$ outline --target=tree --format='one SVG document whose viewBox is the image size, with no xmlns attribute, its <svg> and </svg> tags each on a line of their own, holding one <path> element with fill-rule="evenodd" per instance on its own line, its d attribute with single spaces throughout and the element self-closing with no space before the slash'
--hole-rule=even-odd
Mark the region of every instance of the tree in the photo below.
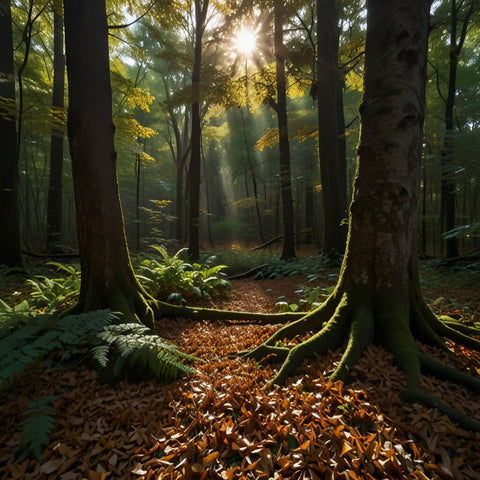
<svg viewBox="0 0 480 480">
<path fill-rule="evenodd" d="M 317 79 L 319 150 L 320 169 L 322 189 L 323 207 L 323 251 L 326 255 L 343 253 L 345 247 L 346 231 L 342 223 L 347 210 L 345 156 L 341 159 L 339 145 L 339 117 L 344 117 L 338 114 L 338 98 L 342 93 L 339 89 L 338 46 L 339 37 L 338 32 L 336 4 L 336 0 L 318 0 L 317 5 Z M 343 101 L 339 105 L 343 110 Z"/>
<path fill-rule="evenodd" d="M 419 401 L 432 408 L 437 408 L 468 428 L 480 430 L 480 424 L 429 395 L 421 388 L 421 372 L 425 371 L 466 385 L 480 392 L 480 381 L 435 361 L 417 347 L 415 339 L 447 349 L 441 335 L 479 349 L 480 342 L 458 331 L 456 327 L 439 320 L 426 305 L 420 290 L 417 259 L 417 206 L 419 194 L 419 171 L 424 119 L 429 1 L 407 0 L 400 2 L 393 0 L 367 0 L 367 34 L 363 99 L 360 107 L 361 131 L 353 195 L 349 215 L 349 229 L 346 251 L 337 286 L 322 306 L 298 320 L 281 328 L 264 343 L 247 354 L 258 359 L 272 353 L 284 362 L 274 381 L 283 384 L 303 360 L 339 347 L 347 340 L 346 349 L 331 379 L 348 381 L 351 370 L 368 344 L 377 338 L 392 352 L 396 363 L 406 373 L 406 388 L 400 393 L 403 399 L 410 402 Z M 277 340 L 314 330 L 312 337 L 290 350 L 276 345 Z"/>
<path fill-rule="evenodd" d="M 199 255 L 200 193 L 201 157 L 201 123 L 200 100 L 200 76 L 202 61 L 203 36 L 208 9 L 209 4 L 209 0 L 195 0 L 195 32 L 194 55 L 194 61 L 192 73 L 192 93 L 191 128 L 191 150 L 189 176 L 189 232 L 188 236 L 189 240 L 189 256 L 193 259 L 197 259 Z"/>
<path fill-rule="evenodd" d="M 21 251 L 19 219 L 18 194 L 19 187 L 18 176 L 18 167 L 15 92 L 13 51 L 12 22 L 10 0 L 0 0 L 0 149 L 2 156 L 0 171 L 0 228 L 0 264 L 11 266 L 23 266 Z"/>
<path fill-rule="evenodd" d="M 450 0 L 451 4 L 450 19 L 449 69 L 448 90 L 445 102 L 445 132 L 444 145 L 442 153 L 441 208 L 442 226 L 444 233 L 455 228 L 456 191 L 455 168 L 454 162 L 455 152 L 453 134 L 454 136 L 454 116 L 455 100 L 457 89 L 457 73 L 459 56 L 464 44 L 470 20 L 478 4 L 478 0 L 471 0 L 466 6 L 466 12 L 464 18 L 460 20 L 458 16 L 463 5 L 463 1 L 457 6 L 456 0 Z M 454 236 L 449 236 L 445 241 L 447 258 L 453 258 L 458 256 L 457 238 Z M 457 39 L 457 23 L 460 21 L 461 27 L 460 33 Z"/>
<path fill-rule="evenodd" d="M 282 203 L 282 211 L 284 235 L 283 247 L 281 257 L 282 259 L 295 258 L 295 252 L 294 211 L 293 206 L 290 160 L 290 148 L 289 144 L 286 93 L 285 58 L 285 47 L 283 41 L 284 7 L 282 1 L 275 0 L 274 5 L 274 41 L 276 72 L 277 98 L 276 102 L 271 102 L 277 114 L 278 123 L 279 141 L 280 184 Z"/>
<path fill-rule="evenodd" d="M 62 188 L 63 166 L 63 131 L 59 129 L 54 129 L 51 136 L 50 167 L 49 184 L 47 202 L 47 251 L 53 252 L 59 249 L 59 244 L 61 239 L 62 225 Z M 60 0 L 54 0 L 53 4 L 54 26 L 54 63 L 52 105 L 53 114 L 59 115 L 64 107 L 65 67 L 62 1 Z"/>
<path fill-rule="evenodd" d="M 109 65 L 108 31 L 105 7 L 105 1 L 85 2 L 81 0 L 69 0 L 64 2 L 66 53 L 67 70 L 69 89 L 68 130 L 77 215 L 78 238 L 81 263 L 81 288 L 79 302 L 75 309 L 79 312 L 107 308 L 123 313 L 126 318 L 136 318 L 149 326 L 153 326 L 153 302 L 139 284 L 133 272 L 126 241 L 124 221 L 119 196 L 116 172 L 116 154 L 114 146 L 114 126 L 112 120 L 112 101 Z"/>
</svg>

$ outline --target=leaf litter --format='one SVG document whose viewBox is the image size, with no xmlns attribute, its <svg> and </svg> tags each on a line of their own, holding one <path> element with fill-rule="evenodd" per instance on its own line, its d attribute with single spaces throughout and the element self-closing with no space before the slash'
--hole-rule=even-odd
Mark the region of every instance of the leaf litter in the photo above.
<svg viewBox="0 0 480 480">
<path fill-rule="evenodd" d="M 161 321 L 162 334 L 175 341 L 180 348 L 207 361 L 199 365 L 197 374 L 166 385 L 153 382 L 119 383 L 113 387 L 98 383 L 95 373 L 82 365 L 55 372 L 41 364 L 19 378 L 13 389 L 1 395 L 0 424 L 0 474 L 4 479 L 79 479 L 98 480 L 118 478 L 145 480 L 234 479 L 456 479 L 480 479 L 480 434 L 464 431 L 434 410 L 429 410 L 418 404 L 406 405 L 397 397 L 405 382 L 404 375 L 394 367 L 391 354 L 376 346 L 370 346 L 353 372 L 355 383 L 349 386 L 328 382 L 325 378 L 342 356 L 339 349 L 304 365 L 286 387 L 278 387 L 269 383 L 279 365 L 272 363 L 262 365 L 230 355 L 259 344 L 277 329 L 279 325 L 257 325 L 239 322 L 194 322 L 184 319 Z M 20 459 L 22 412 L 30 401 L 46 394 L 57 395 L 55 428 L 41 462 Z M 216 301 L 215 307 L 273 311 L 276 296 L 293 292 L 299 279 L 279 279 L 272 281 L 238 280 L 229 299 Z M 462 387 L 424 377 L 425 389 L 477 419 L 480 406 L 479 398 Z M 451 353 L 427 350 L 439 359 L 477 375 L 480 371 L 479 353 L 450 343 Z"/>
</svg>

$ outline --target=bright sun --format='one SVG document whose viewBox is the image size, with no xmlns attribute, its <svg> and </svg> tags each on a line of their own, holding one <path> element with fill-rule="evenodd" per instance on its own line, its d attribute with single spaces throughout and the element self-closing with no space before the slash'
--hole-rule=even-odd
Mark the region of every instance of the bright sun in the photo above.
<svg viewBox="0 0 480 480">
<path fill-rule="evenodd" d="M 240 54 L 248 56 L 256 49 L 256 45 L 257 41 L 256 37 L 256 33 L 253 29 L 246 27 L 242 27 L 238 32 L 234 40 L 234 47 L 236 51 Z"/>
</svg>

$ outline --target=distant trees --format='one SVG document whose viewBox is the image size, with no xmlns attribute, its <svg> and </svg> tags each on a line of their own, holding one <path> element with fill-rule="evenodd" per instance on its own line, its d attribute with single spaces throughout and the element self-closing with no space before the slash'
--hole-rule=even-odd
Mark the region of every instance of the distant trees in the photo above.
<svg viewBox="0 0 480 480">
<path fill-rule="evenodd" d="M 194 134 L 195 151 L 191 150 L 195 24 L 195 1 L 181 0 L 173 10 L 167 2 L 128 2 L 129 14 L 142 18 L 137 24 L 111 30 L 109 50 L 120 192 L 124 209 L 127 236 L 139 246 L 175 239 L 179 245 L 186 244 L 190 222 L 200 245 L 210 237 L 253 245 L 286 233 L 289 244 L 296 230 L 294 250 L 306 239 L 327 250 L 343 250 L 346 189 L 350 196 L 358 131 L 357 113 L 363 72 L 364 24 L 361 20 L 363 4 L 356 0 L 345 1 L 337 12 L 332 0 L 319 0 L 316 15 L 311 1 L 276 2 L 284 10 L 282 47 L 277 49 L 284 61 L 286 119 L 280 129 L 277 112 L 277 78 L 274 42 L 274 1 L 262 2 L 227 2 L 209 1 L 202 39 L 199 104 L 202 135 Z M 428 99 L 422 177 L 421 231 L 423 253 L 453 255 L 478 248 L 480 190 L 475 153 L 480 142 L 477 95 L 479 54 L 476 45 L 480 22 L 478 2 L 435 2 L 430 33 Z M 21 140 L 17 134 L 19 227 L 26 250 L 76 249 L 75 213 L 69 161 L 59 152 L 65 130 L 65 119 L 59 99 L 61 90 L 61 55 L 52 55 L 61 17 L 52 9 L 36 2 L 12 2 L 15 76 L 20 69 L 22 101 L 8 111 L 18 116 L 21 102 Z M 245 56 L 234 49 L 234 30 L 245 23 L 255 30 L 258 42 L 245 70 Z M 127 24 L 115 2 L 107 4 L 110 24 Z M 279 159 L 284 159 L 287 139 L 290 159 L 290 174 L 280 174 Z M 282 196 L 290 194 L 293 205 L 287 221 L 284 217 Z M 224 188 L 223 208 L 217 209 L 214 200 L 218 184 Z M 317 86 L 318 106 L 309 96 L 311 86 Z M 199 178 L 195 161 L 190 168 L 190 158 L 200 158 Z M 459 252 L 450 251 L 448 245 L 456 246 Z"/>
<path fill-rule="evenodd" d="M 47 200 L 47 219 L 46 246 L 48 252 L 53 252 L 61 250 L 60 246 L 62 230 L 62 217 L 63 213 L 62 202 L 62 192 L 64 151 L 63 147 L 64 141 L 64 133 L 62 128 L 54 128 L 51 137 L 49 182 Z M 52 113 L 57 116 L 57 121 L 61 126 L 63 114 L 65 91 L 65 65 L 63 23 L 63 7 L 62 0 L 54 0 L 53 5 L 54 25 L 53 76 L 52 99 Z"/>
<path fill-rule="evenodd" d="M 339 139 L 345 131 L 339 129 L 339 118 L 343 121 L 343 116 L 338 110 L 339 106 L 338 97 L 344 93 L 339 91 L 340 75 L 339 69 L 338 46 L 339 41 L 337 4 L 336 0 L 317 0 L 317 82 L 316 95 L 318 103 L 318 134 L 319 156 L 323 205 L 323 253 L 329 255 L 343 253 L 346 240 L 346 230 L 345 220 L 347 209 L 346 174 L 346 160 L 343 151 L 339 149 Z M 343 110 L 343 101 L 340 106 Z"/>
<path fill-rule="evenodd" d="M 285 60 L 286 52 L 283 40 L 283 32 L 285 16 L 284 13 L 284 6 L 282 0 L 274 0 L 274 45 L 276 80 L 276 102 L 271 102 L 277 114 L 279 142 L 279 170 L 284 236 L 281 258 L 286 259 L 295 257 L 295 228 L 292 189 L 289 136 L 288 131 Z"/>
</svg>

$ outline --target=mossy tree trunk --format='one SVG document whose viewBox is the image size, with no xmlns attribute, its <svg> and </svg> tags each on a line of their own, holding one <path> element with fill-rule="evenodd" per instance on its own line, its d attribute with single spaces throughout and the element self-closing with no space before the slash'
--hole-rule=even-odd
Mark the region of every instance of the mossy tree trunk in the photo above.
<svg viewBox="0 0 480 480">
<path fill-rule="evenodd" d="M 104 0 L 85 2 L 81 0 L 70 0 L 64 3 L 65 17 L 66 55 L 69 91 L 68 130 L 76 204 L 78 237 L 81 262 L 81 292 L 76 311 L 85 311 L 106 308 L 123 313 L 125 317 L 134 317 L 148 325 L 153 325 L 152 303 L 134 275 L 128 251 L 117 180 L 109 64 L 108 31 Z"/>
<path fill-rule="evenodd" d="M 479 342 L 460 333 L 439 321 L 426 305 L 420 291 L 417 261 L 417 210 L 425 102 L 425 89 L 429 0 L 407 0 L 403 2 L 392 0 L 368 0 L 364 91 L 361 107 L 361 134 L 358 149 L 358 160 L 352 198 L 347 246 L 338 284 L 334 292 L 318 310 L 282 328 L 249 355 L 259 359 L 273 352 L 284 362 L 274 381 L 283 384 L 303 360 L 346 344 L 344 354 L 331 379 L 348 381 L 351 370 L 369 343 L 377 339 L 394 354 L 396 364 L 405 372 L 407 385 L 401 396 L 408 401 L 418 401 L 441 410 L 464 426 L 480 431 L 480 423 L 473 421 L 424 392 L 421 386 L 421 374 L 423 370 L 466 384 L 473 389 L 480 390 L 480 381 L 443 366 L 419 351 L 416 340 L 446 348 L 441 336 L 445 336 L 478 348 Z M 315 332 L 309 339 L 290 350 L 276 346 L 276 341 L 308 331 Z"/>
</svg>

